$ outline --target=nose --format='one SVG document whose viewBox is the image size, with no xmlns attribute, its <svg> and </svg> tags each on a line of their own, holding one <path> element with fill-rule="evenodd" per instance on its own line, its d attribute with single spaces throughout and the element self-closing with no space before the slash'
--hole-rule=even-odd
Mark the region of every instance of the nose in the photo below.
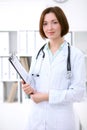
<svg viewBox="0 0 87 130">
<path fill-rule="evenodd" d="M 49 30 L 52 29 L 52 24 L 50 23 L 49 22 L 48 27 Z"/>
</svg>

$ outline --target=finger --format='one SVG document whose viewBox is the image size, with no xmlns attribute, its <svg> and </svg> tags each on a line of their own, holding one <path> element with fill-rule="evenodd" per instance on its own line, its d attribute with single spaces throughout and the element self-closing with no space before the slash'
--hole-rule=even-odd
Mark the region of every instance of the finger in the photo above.
<svg viewBox="0 0 87 130">
<path fill-rule="evenodd" d="M 25 81 L 23 80 L 20 81 L 22 82 L 20 83 L 25 84 Z"/>
<path fill-rule="evenodd" d="M 34 90 L 28 85 L 23 85 L 23 89 L 25 93 L 29 94 L 33 94 L 34 92 Z"/>
</svg>

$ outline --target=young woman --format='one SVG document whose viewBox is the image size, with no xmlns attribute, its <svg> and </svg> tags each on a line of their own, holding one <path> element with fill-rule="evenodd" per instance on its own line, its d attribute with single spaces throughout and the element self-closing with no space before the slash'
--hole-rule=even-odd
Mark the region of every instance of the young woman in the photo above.
<svg viewBox="0 0 87 130">
<path fill-rule="evenodd" d="M 40 34 L 43 39 L 49 39 L 49 43 L 48 41 L 44 47 L 43 47 L 38 55 L 38 57 L 36 56 L 32 58 L 32 62 L 29 74 L 30 75 L 32 80 L 31 84 L 27 84 L 22 81 L 22 87 L 24 91 L 27 95 L 30 95 L 29 108 L 29 116 L 28 125 L 26 129 L 27 130 L 76 130 L 75 125 L 75 121 L 73 109 L 73 103 L 81 100 L 84 94 L 85 88 L 85 67 L 84 56 L 80 50 L 71 46 L 64 40 L 64 36 L 68 33 L 69 29 L 69 25 L 66 17 L 63 11 L 60 7 L 49 7 L 44 10 L 43 11 L 40 18 L 40 23 L 39 28 Z M 70 74 L 70 70 L 71 68 L 71 72 Z"/>
</svg>

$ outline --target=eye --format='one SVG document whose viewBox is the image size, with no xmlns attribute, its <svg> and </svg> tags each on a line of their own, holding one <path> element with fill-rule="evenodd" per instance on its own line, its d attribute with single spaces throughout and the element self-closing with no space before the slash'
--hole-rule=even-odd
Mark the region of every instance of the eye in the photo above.
<svg viewBox="0 0 87 130">
<path fill-rule="evenodd" d="M 58 21 L 52 21 L 53 24 L 58 24 Z"/>
<path fill-rule="evenodd" d="M 43 26 L 47 25 L 47 22 L 45 22 L 44 21 Z"/>
</svg>

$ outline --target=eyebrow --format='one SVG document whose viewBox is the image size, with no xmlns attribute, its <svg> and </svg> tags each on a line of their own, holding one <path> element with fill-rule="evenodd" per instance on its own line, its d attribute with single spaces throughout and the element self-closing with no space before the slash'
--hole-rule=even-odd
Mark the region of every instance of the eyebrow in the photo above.
<svg viewBox="0 0 87 130">
<path fill-rule="evenodd" d="M 57 19 L 53 19 L 50 21 L 59 21 Z M 45 20 L 45 21 L 42 22 L 49 22 Z"/>
</svg>

